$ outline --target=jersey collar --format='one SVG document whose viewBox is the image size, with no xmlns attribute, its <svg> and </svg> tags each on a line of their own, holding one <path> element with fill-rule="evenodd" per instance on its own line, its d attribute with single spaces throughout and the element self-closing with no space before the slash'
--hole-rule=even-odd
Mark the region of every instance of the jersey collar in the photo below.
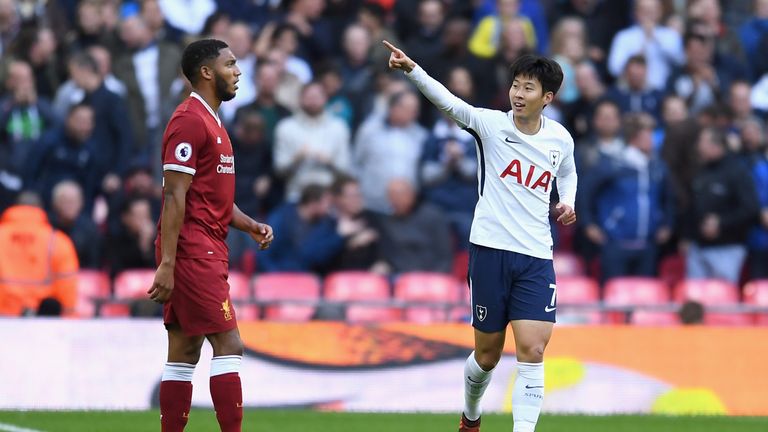
<svg viewBox="0 0 768 432">
<path fill-rule="evenodd" d="M 217 122 L 218 126 L 221 127 L 221 123 L 220 119 L 217 114 L 200 95 L 193 91 L 192 91 L 190 95 L 190 96 L 199 100 L 207 110 L 214 118 Z"/>
</svg>

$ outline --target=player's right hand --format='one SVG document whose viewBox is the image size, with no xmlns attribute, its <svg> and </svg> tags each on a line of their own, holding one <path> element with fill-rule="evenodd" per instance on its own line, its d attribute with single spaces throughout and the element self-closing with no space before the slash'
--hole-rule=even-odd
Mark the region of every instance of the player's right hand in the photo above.
<svg viewBox="0 0 768 432">
<path fill-rule="evenodd" d="M 170 265 L 161 263 L 157 268 L 155 277 L 151 288 L 147 292 L 150 296 L 150 300 L 162 304 L 169 300 L 174 286 L 174 267 Z"/>
<path fill-rule="evenodd" d="M 392 69 L 398 69 L 402 70 L 406 72 L 410 72 L 416 67 L 416 63 L 407 56 L 404 52 L 387 41 L 383 39 L 382 43 L 392 52 L 389 59 L 389 67 Z"/>
</svg>

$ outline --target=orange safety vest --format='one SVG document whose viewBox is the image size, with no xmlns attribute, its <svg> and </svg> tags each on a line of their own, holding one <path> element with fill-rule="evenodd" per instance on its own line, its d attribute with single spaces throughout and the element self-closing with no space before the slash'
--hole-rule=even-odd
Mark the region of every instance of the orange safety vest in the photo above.
<svg viewBox="0 0 768 432">
<path fill-rule="evenodd" d="M 51 226 L 44 211 L 36 207 L 24 205 L 16 205 L 7 209 L 0 218 L 0 315 L 20 316 L 26 309 L 36 310 L 41 300 L 52 296 L 60 301 L 65 312 L 73 310 L 76 302 L 77 273 L 79 265 L 74 245 L 67 235 Z"/>
</svg>

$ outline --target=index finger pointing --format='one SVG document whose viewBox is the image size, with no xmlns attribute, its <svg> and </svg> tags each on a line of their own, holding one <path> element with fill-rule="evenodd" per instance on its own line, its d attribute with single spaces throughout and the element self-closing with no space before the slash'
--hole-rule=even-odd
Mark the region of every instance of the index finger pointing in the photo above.
<svg viewBox="0 0 768 432">
<path fill-rule="evenodd" d="M 386 40 L 383 40 L 382 42 L 391 52 L 395 53 L 399 51 L 400 50 Z"/>
</svg>

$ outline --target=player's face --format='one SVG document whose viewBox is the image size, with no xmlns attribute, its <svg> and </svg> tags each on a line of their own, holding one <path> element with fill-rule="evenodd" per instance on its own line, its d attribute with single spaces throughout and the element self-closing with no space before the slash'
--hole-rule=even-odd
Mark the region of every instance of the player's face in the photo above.
<svg viewBox="0 0 768 432">
<path fill-rule="evenodd" d="M 228 101 L 234 98 L 238 88 L 237 84 L 241 73 L 239 68 L 236 63 L 236 58 L 229 48 L 223 48 L 220 53 L 214 65 L 214 80 L 216 95 L 221 101 Z"/>
<path fill-rule="evenodd" d="M 509 91 L 509 95 L 510 101 L 514 115 L 522 119 L 530 118 L 531 119 L 538 117 L 546 104 L 551 103 L 553 96 L 553 92 L 548 92 L 544 93 L 541 84 L 538 79 L 532 77 L 516 76 Z"/>
</svg>

